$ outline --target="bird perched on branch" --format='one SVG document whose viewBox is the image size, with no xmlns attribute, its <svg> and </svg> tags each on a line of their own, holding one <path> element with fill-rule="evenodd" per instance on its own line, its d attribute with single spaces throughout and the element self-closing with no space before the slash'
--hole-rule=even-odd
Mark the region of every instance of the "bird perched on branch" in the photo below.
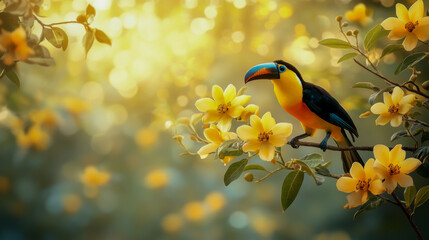
<svg viewBox="0 0 429 240">
<path fill-rule="evenodd" d="M 320 144 L 320 148 L 324 151 L 326 151 L 328 141 L 331 136 L 339 147 L 344 147 L 353 146 L 346 134 L 347 130 L 353 139 L 359 136 L 356 127 L 348 114 L 334 98 L 324 89 L 316 85 L 304 81 L 300 73 L 293 65 L 281 60 L 277 60 L 272 63 L 266 63 L 255 66 L 248 71 L 245 76 L 245 83 L 259 79 L 271 80 L 274 86 L 274 92 L 278 101 L 283 108 L 285 110 L 299 120 L 304 130 L 304 134 L 299 135 L 290 140 L 291 147 L 298 148 L 298 141 L 306 137 L 313 136 L 317 129 L 325 130 L 326 136 Z M 353 162 L 358 162 L 364 164 L 356 150 L 341 151 L 344 172 L 348 173 Z"/>
</svg>

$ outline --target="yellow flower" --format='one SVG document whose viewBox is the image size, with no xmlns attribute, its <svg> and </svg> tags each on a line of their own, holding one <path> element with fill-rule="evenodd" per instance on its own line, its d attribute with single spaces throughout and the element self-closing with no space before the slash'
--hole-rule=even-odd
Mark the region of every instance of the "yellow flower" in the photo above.
<svg viewBox="0 0 429 240">
<path fill-rule="evenodd" d="M 382 182 L 374 171 L 373 167 L 374 163 L 374 159 L 369 159 L 366 163 L 364 168 L 360 163 L 354 162 L 351 167 L 350 172 L 351 177 L 346 176 L 339 178 L 336 184 L 338 190 L 346 193 L 350 193 L 347 197 L 348 203 L 344 207 L 345 209 L 349 208 L 353 208 L 361 205 L 368 201 L 369 198 L 368 191 L 375 195 L 381 194 L 385 191 Z"/>
<path fill-rule="evenodd" d="M 236 139 L 237 135 L 235 133 L 229 132 L 224 132 L 219 129 L 216 125 L 212 124 L 211 127 L 204 130 L 204 135 L 205 137 L 210 143 L 200 148 L 197 153 L 200 155 L 201 159 L 205 159 L 208 155 L 210 153 L 211 153 L 215 152 L 220 145 L 225 141 L 232 139 Z M 225 165 L 229 163 L 235 157 L 231 156 L 226 156 L 222 161 Z"/>
<path fill-rule="evenodd" d="M 364 25 L 368 24 L 371 20 L 371 18 L 366 14 L 367 12 L 366 6 L 362 3 L 358 3 L 353 9 L 354 10 L 347 11 L 345 14 L 346 19 L 353 22 L 358 22 L 363 25 Z"/>
<path fill-rule="evenodd" d="M 100 171 L 93 166 L 87 166 L 84 171 L 83 175 L 81 176 L 81 180 L 86 186 L 93 187 L 101 186 L 106 184 L 110 179 L 110 175 L 109 173 Z"/>
<path fill-rule="evenodd" d="M 254 104 L 248 104 L 250 105 L 246 106 L 241 114 L 237 119 L 237 120 L 247 122 L 251 115 L 255 115 L 259 116 L 259 106 L 258 106 Z"/>
<path fill-rule="evenodd" d="M 385 125 L 390 121 L 391 127 L 397 127 L 401 125 L 402 121 L 402 115 L 407 114 L 412 107 L 415 99 L 415 94 L 409 94 L 404 96 L 403 90 L 399 87 L 394 87 L 392 94 L 388 93 L 387 92 L 383 93 L 383 97 L 384 103 L 377 103 L 373 105 L 370 109 L 372 113 L 381 115 L 376 119 L 376 125 Z"/>
<path fill-rule="evenodd" d="M 165 170 L 159 169 L 158 170 L 154 170 L 149 173 L 145 178 L 145 183 L 148 188 L 158 189 L 159 188 L 165 187 L 168 183 L 170 179 L 169 175 L 168 174 Z"/>
<path fill-rule="evenodd" d="M 383 145 L 376 145 L 374 148 L 374 155 L 376 159 L 374 166 L 374 171 L 376 172 L 380 179 L 384 179 L 383 183 L 389 194 L 395 189 L 398 182 L 400 186 L 404 187 L 413 186 L 413 180 L 408 174 L 415 170 L 421 163 L 417 158 L 411 158 L 405 159 L 406 155 L 405 151 L 402 149 L 402 145 L 398 144 L 389 152 L 389 148 Z"/>
<path fill-rule="evenodd" d="M 31 111 L 30 113 L 30 117 L 31 119 L 34 123 L 44 125 L 48 127 L 48 128 L 52 128 L 56 126 L 58 123 L 58 117 L 55 112 L 49 109 L 42 109 L 44 110 Z"/>
<path fill-rule="evenodd" d="M 44 150 L 48 147 L 49 139 L 49 135 L 43 130 L 39 124 L 34 124 L 34 125 L 30 127 L 27 133 L 26 134 L 23 130 L 18 132 L 17 133 L 17 139 L 18 145 L 19 145 L 23 148 L 28 148 L 32 147 L 36 149 L 37 150 Z"/>
<path fill-rule="evenodd" d="M 76 116 L 80 114 L 84 113 L 90 110 L 90 106 L 86 101 L 76 98 L 67 98 L 65 99 L 64 100 L 64 107 L 72 114 Z"/>
<path fill-rule="evenodd" d="M 189 202 L 184 206 L 183 211 L 184 214 L 187 219 L 193 222 L 201 221 L 204 217 L 205 216 L 205 212 L 204 205 L 200 202 Z"/>
<path fill-rule="evenodd" d="M 4 52 L 3 59 L 3 63 L 8 66 L 13 65 L 16 59 L 23 61 L 27 60 L 29 56 L 34 55 L 34 51 L 27 45 L 26 40 L 26 34 L 23 28 L 21 26 L 12 32 L 10 32 L 3 30 L 0 36 L 0 52 Z"/>
<path fill-rule="evenodd" d="M 280 147 L 287 143 L 287 137 L 291 134 L 292 130 L 292 125 L 288 123 L 280 123 L 276 124 L 275 119 L 272 117 L 270 112 L 266 112 L 262 118 L 262 119 L 255 115 L 250 116 L 250 126 L 248 125 L 241 126 L 237 129 L 237 133 L 239 137 L 247 142 L 243 146 L 243 151 L 246 152 L 252 151 L 253 152 L 258 152 L 261 159 L 267 161 L 271 161 L 274 157 L 275 151 L 275 147 Z"/>
<path fill-rule="evenodd" d="M 404 46 L 405 50 L 410 51 L 416 47 L 418 40 L 425 41 L 429 39 L 429 17 L 424 17 L 424 5 L 422 0 L 417 0 L 410 8 L 408 12 L 407 8 L 401 3 L 396 4 L 396 14 L 398 18 L 390 17 L 383 21 L 381 24 L 382 27 L 387 30 L 392 30 L 387 37 L 392 40 L 397 40 L 401 39 L 405 37 L 405 41 L 401 44 Z"/>
<path fill-rule="evenodd" d="M 243 105 L 247 104 L 250 100 L 250 96 L 246 95 L 236 96 L 236 88 L 231 84 L 229 84 L 223 93 L 222 90 L 218 85 L 214 85 L 212 89 L 212 95 L 213 99 L 209 98 L 203 98 L 196 101 L 195 105 L 199 111 L 205 113 L 203 117 L 203 123 L 217 123 L 218 127 L 223 131 L 226 132 L 230 129 L 231 125 L 232 118 L 236 118 L 240 116 L 244 109 Z"/>
</svg>

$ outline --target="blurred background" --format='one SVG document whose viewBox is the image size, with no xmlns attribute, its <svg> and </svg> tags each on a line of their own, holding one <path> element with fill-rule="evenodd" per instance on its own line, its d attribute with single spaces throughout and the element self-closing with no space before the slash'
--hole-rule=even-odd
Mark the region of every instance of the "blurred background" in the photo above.
<svg viewBox="0 0 429 240">
<path fill-rule="evenodd" d="M 83 26 L 70 24 L 63 27 L 70 37 L 69 49 L 64 52 L 45 42 L 56 62 L 56 66 L 47 68 L 23 64 L 19 65 L 21 89 L 6 81 L 0 83 L 0 239 L 316 239 L 397 239 L 414 238 L 414 233 L 399 208 L 386 204 L 353 220 L 354 210 L 343 210 L 347 194 L 337 191 L 334 179 L 327 179 L 323 185 L 317 187 L 311 178 L 306 177 L 297 199 L 286 212 L 282 213 L 280 201 L 281 184 L 286 172 L 282 172 L 259 184 L 248 183 L 241 178 L 226 188 L 223 183 L 224 165 L 210 157 L 203 160 L 196 156 L 179 156 L 182 150 L 171 137 L 177 132 L 186 136 L 184 142 L 194 153 L 202 146 L 190 141 L 183 127 L 175 127 L 176 119 L 190 116 L 197 111 L 193 104 L 198 98 L 211 96 L 211 85 L 217 84 L 224 88 L 230 83 L 239 88 L 244 85 L 243 76 L 249 68 L 257 64 L 282 59 L 295 65 L 301 72 L 305 80 L 322 86 L 338 99 L 355 121 L 361 136 L 354 145 L 395 144 L 388 141 L 395 130 L 389 126 L 375 126 L 375 115 L 359 120 L 360 114 L 369 110 L 369 90 L 350 88 L 357 81 L 370 81 L 384 88 L 385 84 L 349 61 L 338 65 L 337 60 L 346 52 L 317 45 L 322 38 L 340 37 L 335 17 L 353 9 L 359 3 L 365 3 L 366 13 L 353 18 L 349 13 L 350 30 L 358 28 L 364 33 L 387 17 L 395 15 L 394 0 L 305 0 L 285 1 L 263 0 L 45 0 L 41 12 L 45 23 L 73 20 L 91 3 L 98 11 L 93 26 L 103 29 L 112 39 L 112 47 L 95 43 L 86 59 L 81 40 L 84 33 Z M 270 83 L 256 81 L 248 86 L 247 94 L 253 96 L 250 102 L 259 105 L 262 113 L 270 111 L 278 122 L 291 122 L 294 126 L 293 136 L 303 133 L 299 123 L 278 106 Z M 287 146 L 282 149 L 286 159 L 297 158 L 313 152 L 321 153 L 327 161 L 332 160 L 331 172 L 341 173 L 340 153 L 304 147 L 296 149 Z M 405 51 L 385 56 L 379 66 L 383 72 L 397 80 L 409 77 L 409 73 L 393 76 L 400 55 L 405 56 Z M 428 204 L 418 209 L 415 219 L 423 234 L 429 236 L 426 217 L 429 209 Z M 417 188 L 429 181 L 413 174 Z M 421 67 L 423 81 L 429 77 L 428 68 Z M 256 158 L 252 160 L 270 169 L 270 164 Z M 373 156 L 371 152 L 360 152 L 363 160 Z M 318 133 L 311 141 L 320 142 L 324 134 Z M 376 48 L 371 54 L 379 57 L 381 49 Z M 409 6 L 415 1 L 399 1 Z M 413 143 L 401 140 L 405 146 Z"/>
</svg>

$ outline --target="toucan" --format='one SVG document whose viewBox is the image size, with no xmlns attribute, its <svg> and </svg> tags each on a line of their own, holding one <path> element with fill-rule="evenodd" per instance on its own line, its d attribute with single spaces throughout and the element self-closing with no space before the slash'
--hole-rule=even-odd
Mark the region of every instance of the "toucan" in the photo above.
<svg viewBox="0 0 429 240">
<path fill-rule="evenodd" d="M 290 144 L 293 148 L 298 148 L 298 140 L 314 135 L 317 129 L 325 130 L 326 135 L 320 144 L 320 148 L 326 152 L 328 139 L 332 137 L 339 147 L 353 146 L 346 133 L 347 130 L 353 139 L 359 136 L 357 129 L 351 118 L 341 105 L 326 90 L 321 87 L 305 81 L 299 71 L 292 65 L 282 60 L 277 60 L 271 63 L 265 63 L 254 66 L 245 74 L 245 83 L 259 79 L 270 80 L 274 86 L 274 92 L 278 101 L 281 106 L 285 110 L 299 120 L 305 132 L 291 139 Z M 348 174 L 353 162 L 357 162 L 363 165 L 363 162 L 356 150 L 341 151 L 344 172 Z"/>
</svg>

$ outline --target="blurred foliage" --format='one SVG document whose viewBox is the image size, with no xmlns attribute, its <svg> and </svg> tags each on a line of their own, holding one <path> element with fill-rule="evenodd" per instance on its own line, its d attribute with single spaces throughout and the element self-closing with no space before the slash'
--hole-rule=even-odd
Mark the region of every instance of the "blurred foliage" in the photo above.
<svg viewBox="0 0 429 240">
<path fill-rule="evenodd" d="M 34 21 L 32 31 L 24 26 L 26 42 L 35 55 L 13 65 L 13 72 L 0 80 L 0 202 L 1 239 L 55 238 L 196 239 L 351 239 L 383 238 L 402 239 L 414 234 L 396 208 L 386 205 L 353 221 L 353 212 L 344 213 L 342 206 L 344 194 L 333 188 L 334 181 L 327 179 L 327 184 L 316 187 L 310 178 L 304 179 L 299 198 L 286 214 L 282 214 L 278 187 L 285 175 L 279 175 L 255 186 L 243 181 L 235 181 L 226 189 L 222 181 L 226 167 L 210 158 L 202 160 L 197 156 L 177 156 L 183 150 L 174 142 L 180 140 L 194 152 L 202 146 L 187 138 L 171 139 L 176 130 L 185 131 L 185 126 L 175 126 L 178 119 L 191 117 L 196 110 L 193 104 L 198 98 L 210 96 L 210 85 L 217 84 L 224 88 L 231 83 L 241 88 L 245 71 L 256 63 L 282 58 L 298 66 L 307 81 L 315 83 L 332 93 L 350 113 L 353 119 L 371 107 L 367 100 L 370 91 L 350 88 L 357 82 L 376 82 L 375 78 L 349 61 L 337 64 L 344 51 L 319 47 L 319 40 L 340 37 L 334 17 L 354 9 L 361 1 L 337 0 L 274 1 L 270 0 L 161 0 L 155 1 L 117 0 L 51 0 L 37 1 L 0 1 L 1 31 L 14 32 L 20 25 L 29 26 Z M 395 131 L 388 127 L 374 127 L 374 115 L 356 122 L 361 134 L 355 145 L 391 144 L 389 138 Z M 270 85 L 256 85 L 246 91 L 264 112 L 270 111 L 282 121 L 298 124 L 277 105 Z M 349 24 L 366 32 L 395 12 L 393 0 L 363 1 L 373 24 L 361 27 L 359 22 Z M 409 78 L 408 70 L 393 75 L 399 60 L 411 54 L 392 47 L 377 64 L 390 78 Z M 426 58 L 414 65 L 422 72 L 416 82 L 420 84 L 429 77 Z M 340 169 L 339 154 L 326 152 L 323 159 L 331 161 L 333 172 Z M 302 148 L 288 151 L 284 158 L 304 156 L 315 150 Z M 428 204 L 421 206 L 415 216 L 416 223 L 425 223 Z M 5 11 L 6 2 L 11 2 L 24 16 L 17 17 Z M 375 56 L 384 51 L 380 47 L 392 42 L 382 37 L 373 50 Z M 59 25 L 40 25 L 30 14 L 31 10 L 45 24 L 73 21 L 78 23 Z M 413 174 L 417 190 L 428 180 Z M 404 145 L 415 144 L 411 138 L 402 138 Z M 292 134 L 297 135 L 301 130 L 297 127 Z M 424 153 L 428 149 L 421 149 L 415 154 Z M 421 228 L 424 235 L 429 234 L 427 229 Z M 414 1 L 403 1 L 408 6 Z M 374 97 L 379 102 L 381 94 Z M 267 169 L 272 163 L 262 165 Z M 428 119 L 425 113 L 420 119 Z M 97 182 L 94 186 L 86 182 Z"/>
</svg>

